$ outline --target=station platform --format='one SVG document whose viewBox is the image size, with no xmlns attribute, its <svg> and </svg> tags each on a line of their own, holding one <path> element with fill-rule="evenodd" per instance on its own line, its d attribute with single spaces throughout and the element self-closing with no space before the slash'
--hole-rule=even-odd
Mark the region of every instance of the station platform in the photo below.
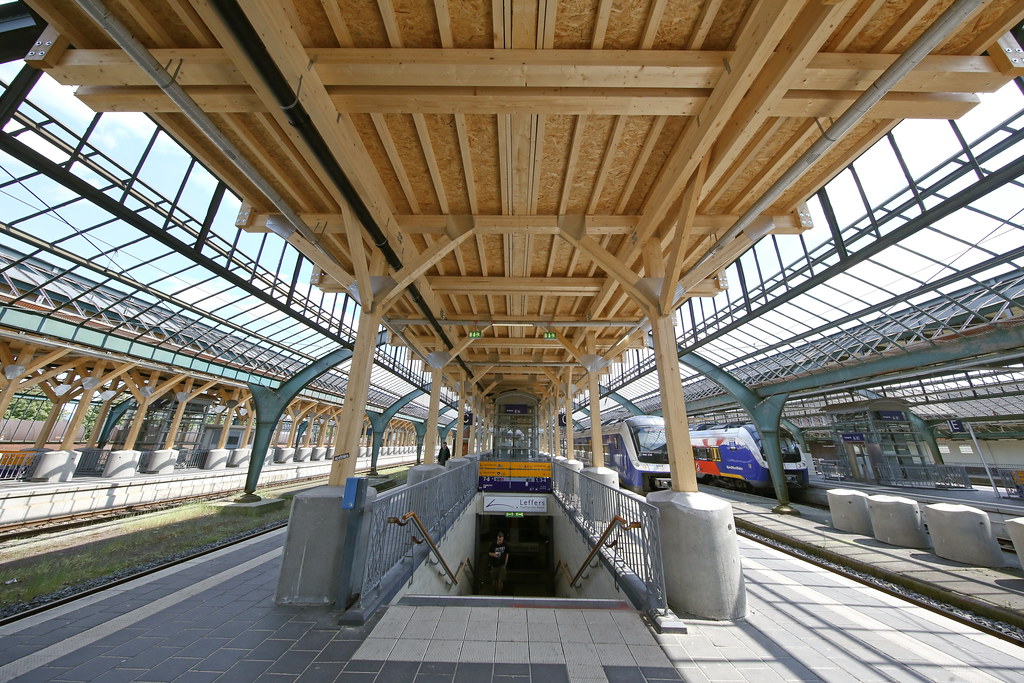
<svg viewBox="0 0 1024 683">
<path fill-rule="evenodd" d="M 461 598 L 455 603 L 417 597 L 381 610 L 365 626 L 337 626 L 337 614 L 326 609 L 277 606 L 273 600 L 285 533 L 279 531 L 0 628 L 0 681 L 125 681 L 320 682 L 514 683 L 690 681 L 1020 681 L 1024 667 L 1024 649 L 752 541 L 740 538 L 749 615 L 737 621 L 686 620 L 687 634 L 654 634 L 636 612 L 614 604 L 577 608 L 510 597 Z M 780 524 L 793 535 L 813 533 L 821 544 L 857 547 L 864 562 L 891 563 L 892 551 L 836 531 L 809 515 L 794 518 L 773 516 L 755 502 L 733 500 L 738 521 Z M 920 555 L 912 559 L 935 580 L 961 581 L 974 570 Z M 992 581 L 1009 601 L 1024 598 L 1024 582 L 1018 570 L 1009 569 Z"/>
</svg>

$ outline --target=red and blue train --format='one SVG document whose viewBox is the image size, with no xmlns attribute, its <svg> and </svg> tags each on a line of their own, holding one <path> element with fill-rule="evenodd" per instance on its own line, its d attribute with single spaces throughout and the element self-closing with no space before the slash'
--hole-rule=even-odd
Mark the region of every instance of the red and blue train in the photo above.
<svg viewBox="0 0 1024 683">
<path fill-rule="evenodd" d="M 753 424 L 732 423 L 728 424 L 697 424 L 690 432 L 698 481 L 740 490 L 759 491 L 769 489 L 772 483 L 760 436 Z M 660 416 L 633 416 L 602 423 L 605 466 L 617 471 L 622 486 L 641 493 L 668 487 L 670 478 L 664 421 Z M 808 484 L 808 468 L 796 442 L 787 434 L 780 434 L 780 445 L 787 485 L 796 489 Z M 591 452 L 589 431 L 574 435 L 574 451 L 577 459 L 589 461 Z"/>
</svg>

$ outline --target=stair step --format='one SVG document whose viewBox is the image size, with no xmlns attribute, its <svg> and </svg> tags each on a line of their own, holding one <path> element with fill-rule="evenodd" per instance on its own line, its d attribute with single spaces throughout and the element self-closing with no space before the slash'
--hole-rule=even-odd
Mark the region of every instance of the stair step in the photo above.
<svg viewBox="0 0 1024 683">
<path fill-rule="evenodd" d="M 637 611 L 626 601 L 607 599 L 583 599 L 539 597 L 493 596 L 448 596 L 426 595 L 405 595 L 397 604 L 405 606 L 483 606 L 525 608 L 623 610 Z"/>
</svg>

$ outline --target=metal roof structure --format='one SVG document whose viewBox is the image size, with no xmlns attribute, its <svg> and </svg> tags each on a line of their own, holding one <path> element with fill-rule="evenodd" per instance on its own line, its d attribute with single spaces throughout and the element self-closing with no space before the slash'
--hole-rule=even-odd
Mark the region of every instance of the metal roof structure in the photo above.
<svg viewBox="0 0 1024 683">
<path fill-rule="evenodd" d="M 384 308 L 390 343 L 378 346 L 371 395 L 378 408 L 425 387 L 424 363 L 430 353 L 446 352 L 449 386 L 464 376 L 491 390 L 526 389 L 548 396 L 581 379 L 583 357 L 601 356 L 604 390 L 650 413 L 661 408 L 646 332 L 652 317 L 674 315 L 688 407 L 693 415 L 734 415 L 739 407 L 714 375 L 723 372 L 754 391 L 789 395 L 786 414 L 796 425 L 814 426 L 822 406 L 860 390 L 902 396 L 928 417 L 990 417 L 988 401 L 998 401 L 1000 415 L 1024 415 L 1015 398 L 1020 361 L 1007 334 L 1019 325 L 1024 107 L 1019 33 L 1024 7 L 1011 0 L 667 2 L 519 2 L 341 3 L 301 0 L 276 3 L 30 0 L 27 4 L 47 25 L 24 68 L 11 62 L 0 70 L 0 184 L 6 277 L 25 281 L 0 310 L 5 326 L 32 307 L 76 313 L 75 325 L 278 378 L 353 340 L 361 302 Z M 345 363 L 319 380 L 326 391 L 345 392 Z M 426 399 L 415 398 L 403 414 L 423 416 Z"/>
</svg>

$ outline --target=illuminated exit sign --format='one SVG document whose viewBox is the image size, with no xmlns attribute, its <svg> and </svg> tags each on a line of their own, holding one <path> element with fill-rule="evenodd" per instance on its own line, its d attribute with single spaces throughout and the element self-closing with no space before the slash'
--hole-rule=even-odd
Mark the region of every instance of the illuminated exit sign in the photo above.
<svg viewBox="0 0 1024 683">
<path fill-rule="evenodd" d="M 481 331 L 477 331 L 473 330 L 475 331 L 469 331 L 468 336 L 471 339 L 476 339 L 481 338 L 482 334 L 482 332 Z"/>
<path fill-rule="evenodd" d="M 546 340 L 554 340 L 558 337 L 557 336 L 555 332 L 545 332 L 542 337 Z"/>
</svg>

